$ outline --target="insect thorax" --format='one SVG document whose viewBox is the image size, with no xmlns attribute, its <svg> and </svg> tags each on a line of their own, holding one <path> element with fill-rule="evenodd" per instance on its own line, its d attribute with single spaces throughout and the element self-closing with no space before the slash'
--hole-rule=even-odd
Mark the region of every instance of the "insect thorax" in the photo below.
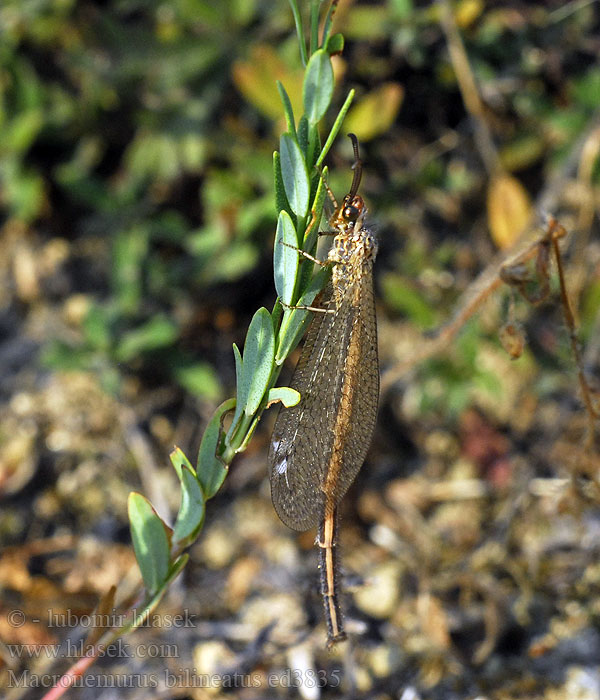
<svg viewBox="0 0 600 700">
<path fill-rule="evenodd" d="M 336 233 L 331 250 L 328 255 L 328 260 L 333 264 L 332 283 L 337 295 L 341 294 L 346 287 L 355 283 L 365 273 L 365 266 L 370 267 L 377 253 L 377 244 L 375 238 L 369 229 L 363 224 L 367 211 L 362 198 L 356 194 L 348 194 L 329 220 L 330 225 Z"/>
<path fill-rule="evenodd" d="M 365 227 L 355 227 L 351 232 L 338 234 L 334 239 L 333 245 L 327 258 L 333 263 L 332 278 L 333 287 L 339 292 L 344 288 L 355 283 L 366 271 L 366 267 L 371 267 L 377 252 L 377 243 L 372 233 Z"/>
</svg>

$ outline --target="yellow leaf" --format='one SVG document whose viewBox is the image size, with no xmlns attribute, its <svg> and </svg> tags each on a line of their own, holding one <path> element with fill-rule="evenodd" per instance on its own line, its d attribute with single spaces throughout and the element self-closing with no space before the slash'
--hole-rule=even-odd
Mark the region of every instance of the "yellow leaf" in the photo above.
<svg viewBox="0 0 600 700">
<path fill-rule="evenodd" d="M 503 250 L 509 248 L 528 225 L 531 217 L 531 204 L 529 196 L 518 180 L 507 174 L 501 174 L 492 179 L 488 188 L 487 199 L 488 221 L 491 235 L 498 248 Z"/>
<path fill-rule="evenodd" d="M 232 71 L 233 80 L 239 90 L 248 101 L 269 118 L 275 120 L 281 117 L 283 113 L 283 109 L 276 83 L 277 79 L 283 84 L 291 100 L 295 118 L 297 123 L 303 112 L 302 94 L 303 70 L 290 70 L 271 47 L 264 45 L 258 45 L 252 48 L 248 61 L 235 61 Z"/>
<path fill-rule="evenodd" d="M 356 106 L 352 108 L 345 122 L 345 129 L 356 134 L 361 142 L 368 141 L 389 129 L 396 117 L 401 104 L 404 93 L 402 86 L 396 83 L 386 83 L 367 94 Z"/>
<path fill-rule="evenodd" d="M 467 29 L 480 15 L 485 8 L 482 0 L 460 0 L 455 10 L 455 17 L 457 25 L 461 29 Z"/>
</svg>

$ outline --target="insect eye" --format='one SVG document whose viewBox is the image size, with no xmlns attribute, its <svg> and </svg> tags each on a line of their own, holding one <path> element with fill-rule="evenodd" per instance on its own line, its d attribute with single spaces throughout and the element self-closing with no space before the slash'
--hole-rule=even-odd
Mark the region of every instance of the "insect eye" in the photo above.
<svg viewBox="0 0 600 700">
<path fill-rule="evenodd" d="M 359 214 L 359 209 L 356 207 L 351 205 L 344 208 L 343 215 L 347 220 L 354 221 L 358 218 Z"/>
</svg>

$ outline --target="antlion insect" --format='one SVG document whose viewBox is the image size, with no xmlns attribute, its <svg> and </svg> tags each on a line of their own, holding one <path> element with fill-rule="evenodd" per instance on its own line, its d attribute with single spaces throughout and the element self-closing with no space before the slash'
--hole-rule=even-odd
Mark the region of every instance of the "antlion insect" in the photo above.
<svg viewBox="0 0 600 700">
<path fill-rule="evenodd" d="M 328 631 L 328 647 L 346 638 L 338 596 L 337 555 L 337 514 L 338 504 L 356 476 L 365 458 L 375 426 L 379 391 L 379 379 L 376 320 L 373 289 L 373 265 L 377 250 L 376 240 L 364 223 L 366 209 L 362 197 L 357 194 L 362 173 L 357 136 L 350 134 L 355 156 L 354 175 L 350 191 L 339 206 L 331 193 L 335 210 L 329 221 L 334 239 L 326 261 L 318 264 L 332 266 L 332 279 L 320 297 L 322 308 L 306 307 L 315 313 L 291 384 L 302 396 L 297 406 L 280 411 L 274 429 L 269 457 L 272 500 L 280 519 L 293 530 L 303 531 L 318 524 L 318 536 L 320 579 Z"/>
</svg>

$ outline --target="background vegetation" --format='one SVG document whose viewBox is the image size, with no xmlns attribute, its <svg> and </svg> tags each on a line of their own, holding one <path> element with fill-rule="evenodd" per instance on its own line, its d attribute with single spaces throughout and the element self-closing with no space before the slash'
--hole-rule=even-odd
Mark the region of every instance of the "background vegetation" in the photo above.
<svg viewBox="0 0 600 700">
<path fill-rule="evenodd" d="M 511 245 L 524 250 L 546 212 L 556 216 L 569 232 L 564 243 L 569 286 L 591 383 L 598 373 L 600 284 L 597 218 L 600 177 L 600 21 L 596 2 L 492 3 L 464 0 L 451 5 L 392 0 L 385 2 L 340 2 L 333 27 L 347 38 L 344 53 L 335 59 L 337 108 L 355 87 L 356 101 L 344 127 L 360 137 L 365 168 L 363 190 L 381 246 L 376 270 L 383 384 L 379 425 L 368 461 L 344 504 L 342 528 L 347 576 L 348 628 L 359 634 L 350 653 L 325 653 L 311 533 L 299 537 L 279 523 L 268 500 L 266 456 L 272 419 L 268 414 L 207 512 L 206 534 L 191 551 L 192 564 L 161 610 L 196 614 L 194 628 L 138 631 L 136 639 L 176 643 L 180 656 L 151 658 L 132 647 L 130 657 L 106 660 L 105 673 L 157 673 L 195 667 L 198 673 L 282 674 L 288 669 L 323 670 L 328 681 L 323 698 L 348 693 L 400 698 L 411 689 L 427 698 L 568 698 L 583 689 L 599 698 L 597 451 L 584 442 L 587 425 L 554 271 L 549 298 L 535 307 L 505 287 L 495 291 L 459 335 L 435 349 L 423 334 L 449 321 L 477 291 L 474 279 L 492 279 Z M 272 250 L 276 219 L 271 162 L 284 122 L 275 80 L 281 80 L 293 100 L 301 100 L 302 71 L 290 8 L 286 3 L 128 0 L 5 0 L 0 7 L 0 202 L 5 214 L 0 235 L 0 485 L 5 499 L 0 514 L 2 611 L 25 609 L 28 621 L 17 629 L 2 618 L 0 636 L 5 643 L 59 644 L 66 631 L 32 621 L 52 610 L 87 613 L 114 582 L 133 590 L 135 575 L 125 512 L 130 489 L 143 490 L 165 518 L 176 510 L 180 496 L 167 456 L 175 443 L 192 455 L 214 406 L 234 393 L 235 373 L 231 343 L 241 345 L 255 308 L 273 305 Z M 330 186 L 341 197 L 350 184 L 351 145 L 340 138 L 328 159 Z M 513 313 L 529 340 L 521 359 L 512 362 L 497 333 Z M 41 663 L 7 653 L 3 673 Z M 255 689 L 239 688 L 221 693 L 257 698 Z M 148 689 L 129 689 L 127 697 L 148 697 Z"/>
</svg>

